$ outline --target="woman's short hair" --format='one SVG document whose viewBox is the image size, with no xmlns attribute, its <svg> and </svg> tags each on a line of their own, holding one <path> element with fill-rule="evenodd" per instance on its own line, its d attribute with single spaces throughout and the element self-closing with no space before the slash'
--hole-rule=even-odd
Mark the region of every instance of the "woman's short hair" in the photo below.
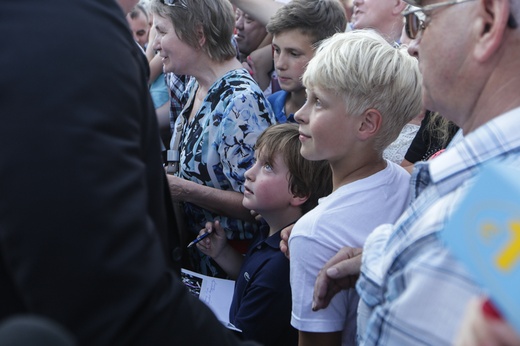
<svg viewBox="0 0 520 346">
<path fill-rule="evenodd" d="M 301 143 L 299 139 L 299 126 L 294 123 L 284 123 L 270 126 L 258 137 L 255 147 L 256 153 L 260 155 L 269 162 L 273 162 L 275 155 L 281 155 L 289 171 L 289 188 L 292 194 L 299 197 L 308 197 L 307 201 L 301 206 L 302 212 L 305 213 L 314 208 L 318 203 L 318 199 L 328 195 L 332 190 L 332 173 L 328 161 L 311 161 L 304 158 L 300 153 Z"/>
<path fill-rule="evenodd" d="M 303 84 L 307 87 L 318 87 L 335 93 L 344 97 L 347 115 L 359 116 L 369 109 L 377 109 L 383 117 L 381 128 L 375 140 L 376 150 L 381 151 L 397 138 L 404 125 L 420 113 L 422 109 L 421 86 L 421 77 L 417 59 L 409 55 L 405 48 L 395 48 L 373 30 L 357 30 L 349 32 L 336 34 L 330 38 L 323 41 L 317 51 L 315 56 L 309 63 L 303 78 Z"/>
<path fill-rule="evenodd" d="M 232 38 L 234 31 L 235 19 L 233 9 L 229 0 L 175 0 L 175 6 L 169 6 L 164 4 L 164 0 L 153 0 L 151 7 L 153 12 L 161 17 L 170 19 L 174 27 L 176 33 L 179 39 L 196 49 L 200 48 L 213 60 L 221 62 L 236 56 L 237 52 L 232 42 Z M 203 45 L 200 44 L 201 34 L 203 34 L 204 40 Z"/>
</svg>

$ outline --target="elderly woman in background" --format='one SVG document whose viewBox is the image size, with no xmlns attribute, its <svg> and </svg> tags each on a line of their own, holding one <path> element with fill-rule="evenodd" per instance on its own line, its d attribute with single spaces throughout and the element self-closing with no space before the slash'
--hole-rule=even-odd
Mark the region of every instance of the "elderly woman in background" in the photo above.
<svg viewBox="0 0 520 346">
<path fill-rule="evenodd" d="M 249 240 L 257 227 L 249 211 L 242 206 L 244 173 L 252 165 L 254 158 L 254 147 L 257 137 L 269 126 L 275 123 L 275 118 L 260 88 L 236 58 L 237 53 L 232 41 L 234 26 L 234 12 L 229 0 L 152 0 L 157 35 L 153 45 L 162 58 L 165 72 L 172 72 L 178 75 L 189 75 L 193 77 L 187 86 L 188 101 L 176 122 L 169 153 L 169 161 L 178 161 L 178 172 L 167 175 L 173 202 L 182 202 L 190 240 L 194 238 L 205 225 L 206 221 L 220 220 L 230 240 Z M 207 275 L 224 276 L 224 272 L 210 259 L 192 247 L 190 253 L 192 269 Z M 248 247 L 245 241 L 243 251 Z"/>
</svg>

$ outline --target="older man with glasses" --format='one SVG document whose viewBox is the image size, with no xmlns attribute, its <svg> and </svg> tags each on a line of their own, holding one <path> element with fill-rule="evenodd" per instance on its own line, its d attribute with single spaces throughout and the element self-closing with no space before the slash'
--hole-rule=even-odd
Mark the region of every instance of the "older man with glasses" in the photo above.
<svg viewBox="0 0 520 346">
<path fill-rule="evenodd" d="M 343 248 L 321 271 L 315 286 L 314 309 L 324 308 L 337 290 L 354 284 L 355 275 L 360 275 L 356 285 L 361 298 L 358 314 L 359 343 L 363 345 L 383 344 L 388 345 L 451 344 L 460 325 L 464 310 L 470 299 L 482 293 L 483 289 L 440 240 L 439 236 L 453 215 L 458 204 L 484 165 L 492 161 L 506 161 L 510 167 L 520 167 L 520 99 L 517 94 L 520 87 L 520 35 L 516 19 L 520 17 L 520 0 L 461 0 L 457 1 L 405 0 L 418 8 L 405 14 L 407 33 L 412 40 L 409 47 L 409 53 L 418 58 L 423 77 L 423 102 L 426 108 L 438 111 L 461 127 L 465 137 L 450 146 L 444 154 L 429 162 L 419 163 L 413 172 L 411 185 L 413 200 L 410 207 L 394 225 L 385 225 L 378 228 L 371 234 L 363 249 Z"/>
</svg>

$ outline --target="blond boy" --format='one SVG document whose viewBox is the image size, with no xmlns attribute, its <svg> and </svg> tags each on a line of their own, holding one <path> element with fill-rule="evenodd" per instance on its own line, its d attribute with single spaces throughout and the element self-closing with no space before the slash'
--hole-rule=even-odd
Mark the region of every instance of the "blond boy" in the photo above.
<svg viewBox="0 0 520 346">
<path fill-rule="evenodd" d="M 291 284 L 293 304 L 291 324 L 299 330 L 299 345 L 351 345 L 355 343 L 358 295 L 354 289 L 345 290 L 335 296 L 327 309 L 312 312 L 312 303 L 314 284 L 318 273 L 325 263 L 345 245 L 361 247 L 369 233 L 380 224 L 395 222 L 406 206 L 409 180 L 409 175 L 404 169 L 382 158 L 383 149 L 396 138 L 403 126 L 421 110 L 421 81 L 416 59 L 408 55 L 406 51 L 394 48 L 374 31 L 361 30 L 335 35 L 323 42 L 304 73 L 303 80 L 307 95 L 307 102 L 294 116 L 299 124 L 302 156 L 310 160 L 327 160 L 331 166 L 333 177 L 333 193 L 321 201 L 317 207 L 302 217 L 296 224 L 289 239 Z"/>
</svg>

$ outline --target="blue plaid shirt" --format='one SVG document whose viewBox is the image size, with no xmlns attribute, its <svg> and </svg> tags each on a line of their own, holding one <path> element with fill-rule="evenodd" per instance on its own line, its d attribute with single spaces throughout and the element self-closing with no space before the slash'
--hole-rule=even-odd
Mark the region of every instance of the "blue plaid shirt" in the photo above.
<svg viewBox="0 0 520 346">
<path fill-rule="evenodd" d="M 483 164 L 494 160 L 516 167 L 520 167 L 520 107 L 496 118 L 475 130 L 432 161 L 417 164 L 411 182 L 411 205 L 395 224 L 379 226 L 365 242 L 361 275 L 356 286 L 361 298 L 358 313 L 358 342 L 362 345 L 438 345 L 451 344 L 458 330 L 466 306 L 470 298 L 483 292 L 461 263 L 457 261 L 441 242 L 439 236 L 463 196 L 474 183 L 474 178 Z"/>
</svg>

